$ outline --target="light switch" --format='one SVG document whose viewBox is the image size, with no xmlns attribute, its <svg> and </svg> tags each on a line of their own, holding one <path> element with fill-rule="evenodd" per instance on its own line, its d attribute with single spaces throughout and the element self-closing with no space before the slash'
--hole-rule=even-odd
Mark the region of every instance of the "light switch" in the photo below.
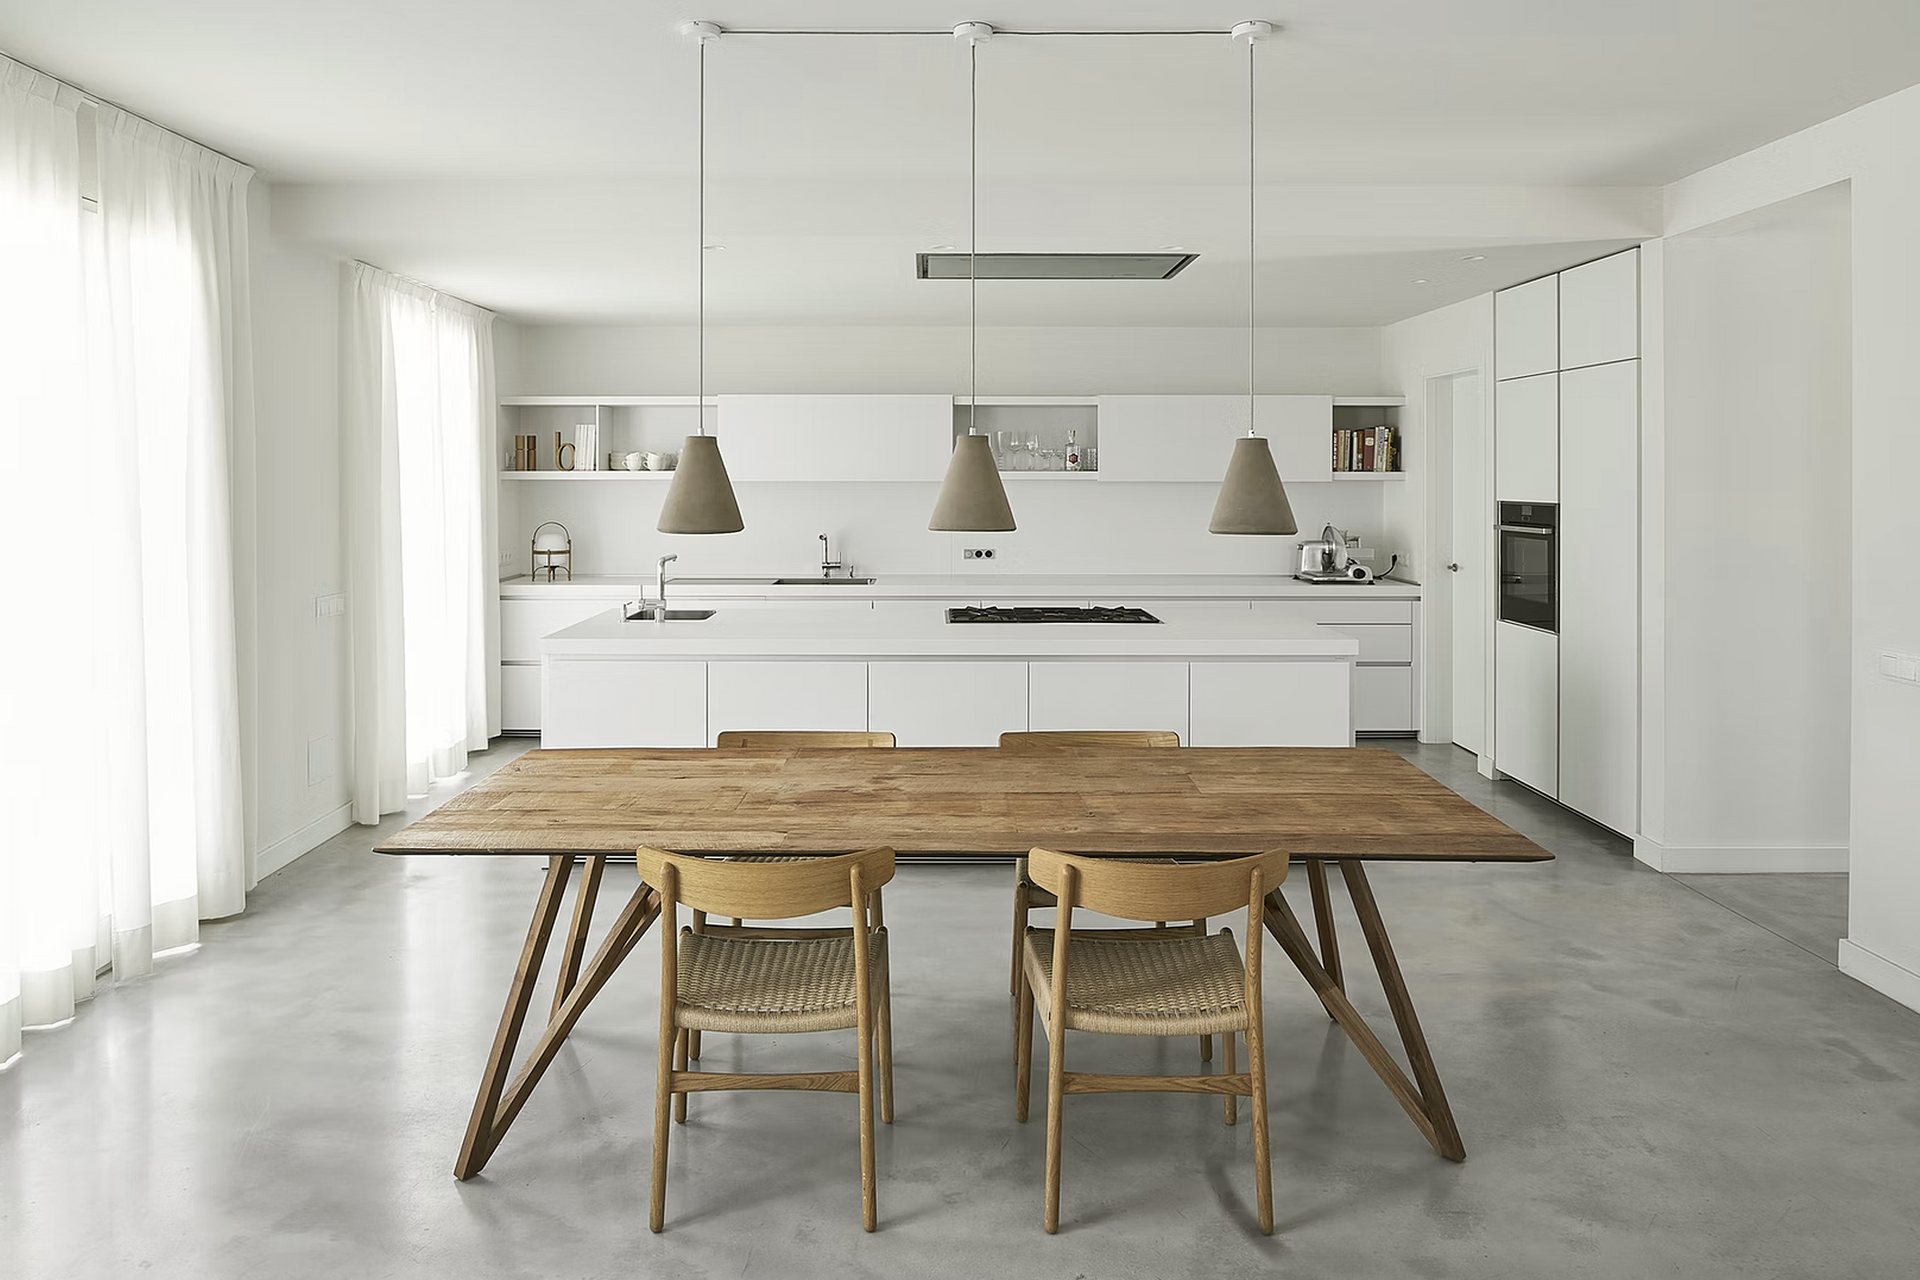
<svg viewBox="0 0 1920 1280">
<path fill-rule="evenodd" d="M 337 593 L 316 597 L 315 603 L 315 617 L 331 617 L 343 615 L 347 609 L 344 594 Z"/>
<path fill-rule="evenodd" d="M 1882 676 L 1887 679 L 1905 683 L 1920 684 L 1920 656 L 1889 651 L 1882 651 L 1879 656 L 1879 669 Z"/>
</svg>

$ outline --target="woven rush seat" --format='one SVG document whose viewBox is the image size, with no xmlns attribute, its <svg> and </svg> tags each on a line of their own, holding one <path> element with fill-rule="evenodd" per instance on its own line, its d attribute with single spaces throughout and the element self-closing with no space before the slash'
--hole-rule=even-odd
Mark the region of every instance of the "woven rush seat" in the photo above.
<svg viewBox="0 0 1920 1280">
<path fill-rule="evenodd" d="M 682 931 L 678 951 L 678 1018 L 684 1028 L 724 1032 L 795 1033 L 855 1027 L 858 1013 L 853 938 L 844 936 L 818 939 L 777 939 L 719 936 Z M 885 987 L 886 935 L 883 928 L 868 935 L 869 956 L 878 986 Z"/>
<path fill-rule="evenodd" d="M 1243 1030 L 1246 1026 L 1245 966 L 1230 930 L 1209 936 L 1143 937 L 1137 933 L 1125 939 L 1078 935 L 1071 939 L 1071 963 L 1067 972 L 1065 1028 L 1114 1034 L 1201 1035 Z M 1057 935 L 1051 930 L 1029 929 L 1025 957 L 1036 1010 L 1043 1020 L 1051 1018 L 1053 958 Z"/>
</svg>

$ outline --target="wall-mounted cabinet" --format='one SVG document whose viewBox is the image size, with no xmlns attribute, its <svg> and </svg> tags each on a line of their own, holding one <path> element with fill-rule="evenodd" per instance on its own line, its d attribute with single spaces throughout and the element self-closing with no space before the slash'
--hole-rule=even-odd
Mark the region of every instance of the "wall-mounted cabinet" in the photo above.
<svg viewBox="0 0 1920 1280">
<path fill-rule="evenodd" d="M 718 397 L 718 431 L 731 478 L 738 481 L 940 481 L 944 475 L 950 453 L 953 400 L 949 395 L 725 395 Z"/>
<path fill-rule="evenodd" d="M 1099 461 L 1099 418 L 1093 399 L 1037 398 L 983 398 L 975 404 L 956 398 L 952 412 L 952 439 L 955 443 L 971 429 L 988 438 L 1000 472 L 1009 479 L 1096 480 Z M 1070 437 L 1073 450 L 1079 454 L 1080 465 L 1075 471 L 1066 469 Z"/>
<path fill-rule="evenodd" d="M 1101 396 L 1098 401 L 1102 474 L 1107 480 L 1219 482 L 1225 473 L 1235 440 L 1248 433 L 1247 397 L 1230 395 Z M 1286 481 L 1330 481 L 1334 399 L 1330 396 L 1257 396 L 1254 404 L 1253 427 L 1271 441 L 1276 464 Z"/>
<path fill-rule="evenodd" d="M 1495 293 L 1495 377 L 1502 380 L 1558 371 L 1560 367 L 1559 348 L 1559 276 L 1549 276 Z"/>
<path fill-rule="evenodd" d="M 1638 358 L 1639 352 L 1638 329 L 1638 251 L 1630 250 L 1565 271 L 1559 274 L 1559 369 L 1563 371 Z"/>
<path fill-rule="evenodd" d="M 715 402 L 709 397 L 704 415 L 697 413 L 694 397 L 515 397 L 501 400 L 499 411 L 500 478 L 510 480 L 670 480 L 670 473 L 639 469 L 647 453 L 668 459 L 678 454 L 687 435 L 698 432 L 703 416 L 707 431 L 714 431 L 717 422 Z M 514 437 L 531 435 L 535 442 L 532 468 L 516 467 Z M 563 456 L 572 467 L 561 467 Z"/>
</svg>

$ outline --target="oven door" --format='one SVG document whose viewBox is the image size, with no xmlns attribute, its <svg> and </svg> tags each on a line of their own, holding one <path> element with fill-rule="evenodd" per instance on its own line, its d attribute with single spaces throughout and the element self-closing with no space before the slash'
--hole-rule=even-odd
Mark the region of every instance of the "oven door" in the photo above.
<svg viewBox="0 0 1920 1280">
<path fill-rule="evenodd" d="M 1557 632 L 1557 554 L 1555 531 L 1552 526 L 1504 524 L 1499 526 L 1499 616 L 1501 620 L 1550 632 Z"/>
</svg>

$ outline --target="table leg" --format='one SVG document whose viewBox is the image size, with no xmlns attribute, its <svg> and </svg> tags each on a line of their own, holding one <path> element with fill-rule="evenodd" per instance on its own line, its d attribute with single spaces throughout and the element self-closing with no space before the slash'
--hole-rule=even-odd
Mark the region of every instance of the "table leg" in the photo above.
<svg viewBox="0 0 1920 1280">
<path fill-rule="evenodd" d="M 557 1015 L 566 998 L 574 988 L 585 953 L 588 934 L 600 884 L 607 860 L 604 854 L 586 857 L 583 876 L 576 892 L 575 907 L 572 922 L 562 955 L 560 970 L 556 980 L 553 1004 L 550 1016 Z"/>
<path fill-rule="evenodd" d="M 454 1173 L 462 1181 L 481 1171 L 583 1012 L 660 913 L 660 897 L 643 883 L 637 887 L 594 956 L 560 1000 L 523 1066 L 508 1085 L 506 1077 L 532 998 L 533 988 L 561 906 L 566 882 L 575 857 L 564 855 L 552 858 L 488 1061 Z M 597 887 L 598 878 L 590 868 L 581 888 Z M 580 908 L 576 905 L 575 926 L 584 935 Z M 577 943 L 584 950 L 584 936 Z"/>
<path fill-rule="evenodd" d="M 1324 861 L 1314 860 L 1306 864 L 1320 947 L 1320 958 L 1335 986 L 1344 991 L 1344 983 Z"/>
<path fill-rule="evenodd" d="M 1314 953 L 1313 946 L 1282 895 L 1276 890 L 1267 899 L 1266 927 L 1369 1064 L 1437 1152 L 1450 1160 L 1463 1160 L 1466 1154 L 1407 996 L 1403 980 L 1386 941 L 1384 927 L 1358 862 L 1341 863 L 1350 889 L 1354 890 L 1363 928 L 1373 952 L 1419 1083 L 1410 1080 Z"/>
</svg>

